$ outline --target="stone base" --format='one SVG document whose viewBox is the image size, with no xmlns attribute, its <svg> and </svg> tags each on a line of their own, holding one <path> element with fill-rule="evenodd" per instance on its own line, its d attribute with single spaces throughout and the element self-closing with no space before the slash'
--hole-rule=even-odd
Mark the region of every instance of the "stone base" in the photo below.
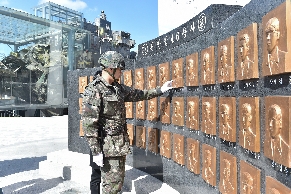
<svg viewBox="0 0 291 194">
<path fill-rule="evenodd" d="M 43 161 L 39 163 L 39 173 L 50 177 L 62 177 L 66 180 L 70 180 L 83 185 L 89 185 L 90 182 L 92 169 L 90 165 L 90 155 L 70 151 L 69 152 L 66 148 L 65 150 L 55 151 L 57 152 L 52 152 L 47 154 L 47 160 Z"/>
</svg>

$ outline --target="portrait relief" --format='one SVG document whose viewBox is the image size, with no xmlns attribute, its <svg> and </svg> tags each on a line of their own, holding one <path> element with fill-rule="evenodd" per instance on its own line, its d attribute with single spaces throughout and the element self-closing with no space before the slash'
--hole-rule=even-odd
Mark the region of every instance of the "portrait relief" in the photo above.
<svg viewBox="0 0 291 194">
<path fill-rule="evenodd" d="M 263 38 L 263 62 L 262 66 L 263 72 L 263 76 L 266 76 L 280 74 L 288 72 L 291 72 L 291 66 L 289 65 L 290 61 L 290 44 L 289 44 L 291 36 L 290 31 L 289 22 L 291 18 L 290 14 L 290 2 L 286 1 L 268 13 L 262 18 Z"/>
<path fill-rule="evenodd" d="M 197 86 L 199 85 L 198 80 L 198 54 L 197 52 L 190 55 L 186 56 L 186 86 Z"/>
<path fill-rule="evenodd" d="M 186 126 L 190 129 L 199 130 L 199 97 L 187 97 L 187 109 Z"/>
<path fill-rule="evenodd" d="M 290 108 L 290 103 L 291 97 L 287 96 L 266 96 L 265 99 L 265 134 L 264 151 L 264 155 L 276 163 L 281 164 L 287 167 L 291 168 L 290 153 L 290 119 L 289 121 L 290 116 L 289 112 Z"/>
<path fill-rule="evenodd" d="M 202 97 L 202 109 L 201 107 L 202 114 L 201 129 L 204 133 L 212 135 L 216 135 L 216 98 L 214 97 Z"/>
<path fill-rule="evenodd" d="M 215 84 L 215 63 L 214 50 L 214 46 L 211 46 L 201 51 L 201 82 L 200 80 L 201 85 L 208 85 Z"/>
<path fill-rule="evenodd" d="M 240 97 L 239 100 L 239 122 L 240 127 L 239 134 L 239 142 L 242 147 L 248 150 L 255 152 L 260 152 L 260 128 L 259 101 L 259 97 Z"/>
<path fill-rule="evenodd" d="M 207 183 L 213 186 L 216 186 L 216 148 L 206 144 L 202 144 L 202 161 L 203 165 L 202 170 L 202 177 L 206 182 Z"/>
<path fill-rule="evenodd" d="M 172 120 L 172 124 L 180 126 L 184 126 L 184 98 L 182 97 L 173 97 L 172 100 L 173 107 Z"/>
<path fill-rule="evenodd" d="M 145 120 L 145 101 L 140 101 L 136 102 L 136 118 L 138 119 Z"/>
<path fill-rule="evenodd" d="M 234 37 L 232 36 L 218 43 L 218 82 L 220 83 L 233 82 L 235 81 L 234 76 Z"/>
<path fill-rule="evenodd" d="M 83 108 L 82 110 L 83 104 L 82 106 L 83 98 L 79 98 L 79 114 L 82 114 Z"/>
<path fill-rule="evenodd" d="M 172 73 L 173 87 L 176 88 L 183 87 L 184 84 L 183 73 L 184 75 L 183 70 L 183 60 L 184 62 L 183 58 L 178 59 L 174 60 L 172 62 Z"/>
<path fill-rule="evenodd" d="M 199 141 L 191 138 L 187 138 L 187 168 L 192 172 L 196 174 L 200 174 L 200 148 Z"/>
<path fill-rule="evenodd" d="M 232 142 L 236 142 L 236 104 L 235 97 L 220 97 L 219 100 L 219 135 L 221 139 Z"/>
<path fill-rule="evenodd" d="M 173 160 L 179 164 L 184 165 L 185 165 L 184 148 L 184 137 L 181 135 L 177 134 L 173 134 L 173 140 L 174 142 L 173 147 L 174 155 Z"/>
<path fill-rule="evenodd" d="M 236 194 L 237 192 L 237 168 L 236 157 L 230 154 L 223 151 L 220 151 L 220 180 L 219 189 L 222 194 Z"/>
<path fill-rule="evenodd" d="M 282 183 L 277 180 L 274 178 L 270 176 L 266 176 L 266 194 L 291 194 L 291 192 L 290 188 L 289 188 Z"/>
<path fill-rule="evenodd" d="M 159 64 L 159 85 L 160 87 L 163 86 L 163 85 L 165 82 L 170 80 L 169 62 L 167 62 L 165 63 Z"/>
<path fill-rule="evenodd" d="M 124 85 L 131 87 L 132 87 L 133 83 L 132 82 L 132 70 L 127 70 L 123 72 L 123 81 Z"/>
<path fill-rule="evenodd" d="M 151 66 L 147 68 L 147 89 L 152 89 L 156 88 L 156 66 Z"/>
<path fill-rule="evenodd" d="M 132 144 L 133 146 L 134 138 L 134 125 L 131 124 L 127 124 L 127 131 L 128 137 L 130 141 L 129 140 L 131 146 Z"/>
<path fill-rule="evenodd" d="M 87 80 L 87 76 L 82 76 L 84 77 L 79 77 L 79 93 L 83 93 L 85 88 L 86 87 L 88 83 Z"/>
<path fill-rule="evenodd" d="M 159 140 L 158 136 L 159 132 L 158 134 L 158 129 L 152 128 L 148 128 L 148 150 L 155 153 L 158 153 L 158 138 Z"/>
<path fill-rule="evenodd" d="M 136 69 L 135 72 L 135 88 L 137 89 L 144 90 L 144 69 L 142 68 L 138 68 L 140 69 Z"/>
<path fill-rule="evenodd" d="M 170 97 L 160 97 L 160 121 L 163 123 L 168 124 L 172 123 L 170 121 Z"/>
<path fill-rule="evenodd" d="M 84 133 L 83 128 L 82 120 L 80 120 L 80 125 L 79 129 L 80 127 L 79 131 L 79 135 L 80 137 L 84 137 Z"/>
<path fill-rule="evenodd" d="M 240 193 L 243 194 L 253 194 L 262 193 L 260 192 L 261 178 L 260 180 L 261 175 L 261 171 L 255 167 L 248 163 L 242 160 L 240 162 Z"/>
<path fill-rule="evenodd" d="M 145 127 L 141 126 L 136 126 L 136 146 L 144 149 L 146 148 L 146 136 L 145 131 L 146 133 Z"/>
<path fill-rule="evenodd" d="M 237 72 L 236 76 L 237 80 L 245 80 L 255 78 L 259 78 L 258 63 L 258 53 L 257 32 L 257 23 L 252 23 L 252 24 L 240 31 L 237 35 L 237 47 L 238 59 Z"/>
<path fill-rule="evenodd" d="M 90 84 L 94 79 L 94 76 L 90 76 L 89 79 Z"/>
<path fill-rule="evenodd" d="M 160 153 L 161 155 L 166 157 L 170 159 L 171 157 L 171 147 L 172 143 L 171 138 L 171 133 L 167 131 L 163 130 L 161 130 L 160 145 Z"/>
<path fill-rule="evenodd" d="M 148 100 L 148 109 L 147 120 L 153 121 L 157 121 L 158 120 L 157 107 L 157 98 L 153 98 L 153 99 Z"/>
<path fill-rule="evenodd" d="M 133 103 L 131 102 L 125 102 L 126 114 L 126 118 L 133 118 Z"/>
</svg>

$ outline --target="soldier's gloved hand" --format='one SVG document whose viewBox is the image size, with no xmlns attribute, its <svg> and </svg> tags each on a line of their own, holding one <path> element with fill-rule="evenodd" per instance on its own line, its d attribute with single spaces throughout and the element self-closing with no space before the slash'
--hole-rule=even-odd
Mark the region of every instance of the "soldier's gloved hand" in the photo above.
<svg viewBox="0 0 291 194">
<path fill-rule="evenodd" d="M 173 88 L 172 85 L 173 80 L 172 80 L 165 82 L 161 88 L 161 90 L 163 93 Z"/>
<path fill-rule="evenodd" d="M 103 154 L 101 153 L 95 156 L 93 156 L 93 162 L 95 162 L 98 166 L 103 167 Z"/>
</svg>

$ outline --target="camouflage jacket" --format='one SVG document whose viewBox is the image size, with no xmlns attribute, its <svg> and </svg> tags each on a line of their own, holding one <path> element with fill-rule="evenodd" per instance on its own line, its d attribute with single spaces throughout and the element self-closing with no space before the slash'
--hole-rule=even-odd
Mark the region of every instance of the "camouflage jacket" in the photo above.
<svg viewBox="0 0 291 194">
<path fill-rule="evenodd" d="M 102 77 L 98 75 L 97 78 L 87 85 L 83 94 L 83 112 L 81 117 L 86 140 L 88 142 L 93 155 L 103 152 L 105 157 L 112 156 L 124 156 L 130 152 L 129 141 L 126 126 L 126 115 L 125 102 L 129 102 L 147 100 L 162 95 L 162 93 L 159 87 L 151 90 L 138 90 L 116 82 L 111 85 Z"/>
</svg>

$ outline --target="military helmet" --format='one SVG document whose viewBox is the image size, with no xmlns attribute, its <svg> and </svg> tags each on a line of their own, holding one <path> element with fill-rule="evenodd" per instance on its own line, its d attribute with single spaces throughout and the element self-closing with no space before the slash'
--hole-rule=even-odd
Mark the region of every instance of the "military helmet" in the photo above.
<svg viewBox="0 0 291 194">
<path fill-rule="evenodd" d="M 107 68 L 121 68 L 123 70 L 125 69 L 125 65 L 124 58 L 121 54 L 115 51 L 107 51 L 101 55 L 98 61 L 98 62 L 104 69 Z"/>
</svg>

